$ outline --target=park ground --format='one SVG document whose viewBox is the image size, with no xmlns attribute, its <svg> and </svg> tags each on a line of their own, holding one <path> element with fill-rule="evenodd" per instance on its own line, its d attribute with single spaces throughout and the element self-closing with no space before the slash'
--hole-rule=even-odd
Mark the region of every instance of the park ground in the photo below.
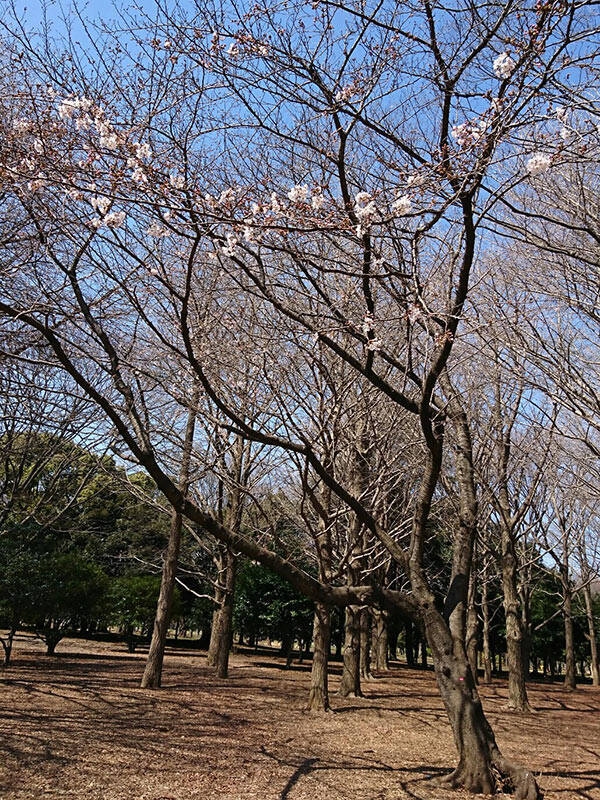
<svg viewBox="0 0 600 800">
<path fill-rule="evenodd" d="M 161 691 L 138 689 L 145 654 L 126 654 L 123 645 L 64 639 L 55 658 L 43 656 L 43 646 L 26 635 L 16 640 L 13 665 L 0 672 L 0 797 L 4 800 L 218 800 L 445 800 L 466 798 L 469 794 L 438 789 L 432 779 L 445 773 L 456 763 L 453 742 L 432 674 L 396 665 L 388 674 L 365 684 L 365 699 L 341 699 L 332 694 L 334 713 L 315 715 L 304 712 L 309 680 L 309 665 L 294 665 L 288 671 L 276 656 L 248 653 L 233 654 L 229 680 L 216 680 L 205 665 L 205 653 L 187 649 L 169 649 Z M 494 726 L 502 750 L 534 770 L 547 800 L 600 799 L 600 690 L 587 685 L 570 694 L 557 685 L 531 683 L 532 716 L 505 712 L 506 686 L 500 681 L 482 689 L 484 707 Z M 332 688 L 335 692 L 340 676 L 339 665 L 333 665 Z"/>
</svg>

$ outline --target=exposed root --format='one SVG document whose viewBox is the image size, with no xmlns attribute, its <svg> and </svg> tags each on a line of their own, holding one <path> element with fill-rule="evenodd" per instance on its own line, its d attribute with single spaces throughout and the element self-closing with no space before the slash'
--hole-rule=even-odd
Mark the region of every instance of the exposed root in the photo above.
<svg viewBox="0 0 600 800">
<path fill-rule="evenodd" d="M 543 794 L 539 788 L 534 776 L 531 772 L 508 761 L 500 756 L 492 765 L 490 771 L 469 769 L 462 763 L 448 775 L 435 779 L 434 783 L 441 788 L 457 790 L 465 789 L 475 794 L 499 795 L 509 795 L 515 800 L 542 800 Z"/>
</svg>

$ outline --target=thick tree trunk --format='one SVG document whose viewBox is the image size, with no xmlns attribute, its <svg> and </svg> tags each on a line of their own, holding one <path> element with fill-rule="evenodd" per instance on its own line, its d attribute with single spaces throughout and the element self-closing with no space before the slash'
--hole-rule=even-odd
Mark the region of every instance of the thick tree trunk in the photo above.
<svg viewBox="0 0 600 800">
<path fill-rule="evenodd" d="M 313 631 L 314 649 L 311 673 L 311 683 L 307 708 L 310 711 L 325 712 L 330 710 L 328 687 L 328 665 L 330 650 L 331 626 L 331 610 L 326 606 L 317 602 L 315 606 L 314 626 Z"/>
<path fill-rule="evenodd" d="M 386 612 L 379 610 L 372 610 L 373 620 L 373 638 L 372 638 L 375 667 L 377 671 L 385 671 L 389 669 L 388 656 L 388 631 L 387 616 Z"/>
<path fill-rule="evenodd" d="M 572 608 L 572 595 L 570 587 L 568 583 L 568 577 L 563 578 L 563 596 L 564 604 L 563 608 L 564 622 L 565 648 L 565 673 L 564 684 L 566 689 L 573 690 L 576 688 L 576 671 L 574 645 Z"/>
<path fill-rule="evenodd" d="M 367 607 L 361 609 L 359 621 L 360 629 L 360 677 L 364 680 L 371 680 L 373 677 L 371 671 L 371 643 L 372 623 L 370 611 Z"/>
<path fill-rule="evenodd" d="M 182 526 L 182 516 L 179 508 L 173 508 L 168 543 L 163 565 L 159 595 L 154 623 L 152 638 L 141 683 L 141 688 L 159 688 L 161 684 L 164 654 L 176 578 L 177 566 L 181 542 Z M 194 436 L 196 415 L 199 398 L 199 391 L 196 386 L 193 391 L 187 419 L 183 446 L 179 480 L 179 487 L 185 493 L 188 489 L 192 445 Z"/>
<path fill-rule="evenodd" d="M 58 629 L 52 627 L 45 632 L 46 651 L 46 655 L 51 656 L 55 654 L 55 650 L 57 645 L 62 637 Z"/>
<path fill-rule="evenodd" d="M 362 696 L 360 680 L 360 640 L 359 621 L 360 609 L 350 606 L 345 609 L 345 630 L 343 654 L 343 667 L 342 678 L 339 690 L 339 694 L 344 697 L 358 697 Z"/>
<path fill-rule="evenodd" d="M 454 641 L 445 623 L 437 611 L 429 609 L 426 613 L 427 636 L 433 656 L 437 681 L 453 732 L 459 758 L 458 767 L 441 782 L 455 788 L 463 787 L 474 793 L 493 794 L 508 786 L 514 789 L 513 800 L 538 800 L 540 795 L 534 776 L 529 772 L 505 759 L 497 746 L 493 732 L 484 714 L 463 645 L 459 642 Z"/>
<path fill-rule="evenodd" d="M 590 644 L 591 662 L 591 668 L 592 682 L 594 686 L 600 686 L 600 671 L 598 657 L 598 651 L 592 602 L 592 597 L 589 582 L 586 582 L 583 591 L 586 610 L 586 615 L 588 627 L 588 636 Z"/>
</svg>

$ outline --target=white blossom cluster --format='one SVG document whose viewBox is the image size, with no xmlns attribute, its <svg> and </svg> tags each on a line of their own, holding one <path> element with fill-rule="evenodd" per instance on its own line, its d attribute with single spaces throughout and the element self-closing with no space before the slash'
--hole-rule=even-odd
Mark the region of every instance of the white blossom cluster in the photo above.
<svg viewBox="0 0 600 800">
<path fill-rule="evenodd" d="M 367 226 L 372 222 L 373 218 L 377 212 L 377 207 L 371 195 L 365 191 L 357 193 L 354 199 L 354 211 L 359 222 L 363 226 Z"/>
<path fill-rule="evenodd" d="M 289 200 L 293 203 L 297 203 L 306 202 L 309 196 L 309 191 L 308 187 L 305 183 L 304 185 L 296 185 L 292 187 L 289 191 L 287 195 Z"/>
<path fill-rule="evenodd" d="M 481 138 L 487 129 L 488 125 L 485 119 L 477 122 L 470 121 L 454 126 L 451 132 L 452 136 L 460 147 L 465 147 L 475 145 Z"/>
<path fill-rule="evenodd" d="M 153 238 L 163 238 L 168 237 L 172 234 L 169 230 L 156 221 L 153 221 L 150 225 L 146 230 L 147 235 Z"/>
<path fill-rule="evenodd" d="M 93 217 L 89 224 L 97 230 L 105 226 L 111 228 L 117 228 L 121 227 L 126 217 L 125 211 L 119 212 L 111 212 L 102 217 Z"/>
<path fill-rule="evenodd" d="M 504 80 L 510 78 L 516 66 L 515 62 L 507 52 L 503 52 L 493 61 L 493 71 L 497 77 Z"/>
<path fill-rule="evenodd" d="M 398 197 L 392 204 L 391 208 L 395 215 L 400 216 L 404 216 L 410 213 L 412 209 L 412 203 L 411 198 L 405 194 Z"/>
<path fill-rule="evenodd" d="M 335 95 L 335 99 L 336 103 L 341 103 L 349 101 L 357 93 L 355 87 L 351 86 L 347 86 L 340 88 Z"/>
<path fill-rule="evenodd" d="M 526 166 L 528 174 L 534 176 L 544 173 L 550 168 L 552 160 L 549 154 L 537 153 L 528 160 Z"/>
</svg>

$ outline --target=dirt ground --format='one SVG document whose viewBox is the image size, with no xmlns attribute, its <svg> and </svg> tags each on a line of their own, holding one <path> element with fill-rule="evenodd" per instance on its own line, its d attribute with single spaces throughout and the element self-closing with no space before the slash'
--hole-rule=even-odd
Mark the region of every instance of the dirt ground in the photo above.
<svg viewBox="0 0 600 800">
<path fill-rule="evenodd" d="M 309 665 L 296 665 L 286 671 L 281 660 L 259 655 L 233 655 L 230 679 L 217 681 L 206 668 L 204 653 L 171 649 L 166 658 L 163 689 L 157 692 L 138 689 L 145 654 L 127 654 L 120 645 L 64 639 L 55 658 L 46 657 L 40 644 L 25 636 L 16 640 L 13 665 L 0 673 L 0 797 L 10 800 L 69 798 L 76 800 L 312 800 L 405 800 L 447 800 L 471 795 L 438 789 L 432 779 L 447 772 L 456 763 L 453 743 L 432 674 L 396 666 L 388 675 L 365 684 L 366 698 L 343 700 L 332 694 L 334 713 L 313 716 L 303 711 L 309 679 Z M 600 799 L 600 690 L 588 686 L 569 694 L 558 687 L 532 683 L 529 695 L 536 712 L 533 716 L 503 713 L 506 686 L 499 682 L 483 689 L 484 703 L 503 751 L 533 769 L 549 800 Z M 339 682 L 340 665 L 333 665 L 332 691 Z"/>
</svg>

